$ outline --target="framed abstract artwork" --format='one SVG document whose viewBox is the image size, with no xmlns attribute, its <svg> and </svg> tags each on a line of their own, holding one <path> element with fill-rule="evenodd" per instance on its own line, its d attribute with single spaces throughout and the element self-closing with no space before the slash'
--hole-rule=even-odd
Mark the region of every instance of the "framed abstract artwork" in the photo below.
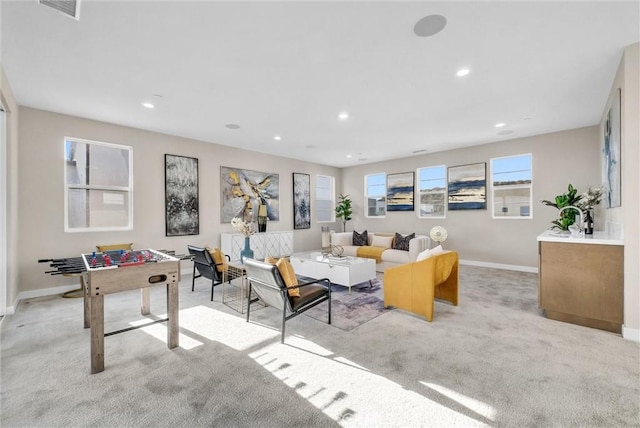
<svg viewBox="0 0 640 428">
<path fill-rule="evenodd" d="M 607 113 L 604 118 L 602 126 L 603 131 L 602 154 L 602 172 L 604 187 L 603 198 L 604 208 L 621 207 L 621 147 L 621 91 L 619 87 L 615 93 L 612 103 Z"/>
<path fill-rule="evenodd" d="M 405 172 L 407 173 L 389 174 L 387 176 L 387 194 L 386 203 L 387 211 L 414 211 L 414 172 Z"/>
<path fill-rule="evenodd" d="M 450 167 L 448 167 L 448 210 L 459 210 L 486 209 L 486 162 Z"/>
<path fill-rule="evenodd" d="M 194 158 L 165 154 L 165 222 L 166 236 L 172 236 L 195 235 L 199 234 L 199 200 L 198 177 L 198 159 Z"/>
<path fill-rule="evenodd" d="M 293 185 L 293 213 L 294 229 L 308 229 L 311 227 L 310 214 L 310 177 L 308 174 L 300 173 L 292 173 Z"/>
<path fill-rule="evenodd" d="M 279 221 L 279 174 L 221 166 L 220 170 L 221 196 L 221 221 L 228 224 L 235 217 L 239 217 L 247 221 L 256 221 L 261 210 L 261 206 L 266 206 L 268 221 Z"/>
</svg>

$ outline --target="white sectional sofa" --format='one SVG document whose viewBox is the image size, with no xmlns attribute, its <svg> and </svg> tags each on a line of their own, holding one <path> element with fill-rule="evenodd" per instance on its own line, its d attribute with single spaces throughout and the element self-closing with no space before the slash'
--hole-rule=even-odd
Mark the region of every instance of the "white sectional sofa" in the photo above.
<svg viewBox="0 0 640 428">
<path fill-rule="evenodd" d="M 408 251 L 393 248 L 393 239 L 396 233 L 383 233 L 367 232 L 367 240 L 368 246 L 386 248 L 381 255 L 381 263 L 377 270 L 382 270 L 387 266 L 402 264 L 416 261 L 419 253 L 430 248 L 430 237 L 422 235 L 417 235 L 409 241 L 409 247 Z M 331 234 L 331 245 L 340 245 L 344 250 L 344 255 L 351 256 L 357 256 L 359 246 L 353 245 L 353 232 L 335 232 Z M 404 237 L 408 234 L 400 234 Z"/>
</svg>

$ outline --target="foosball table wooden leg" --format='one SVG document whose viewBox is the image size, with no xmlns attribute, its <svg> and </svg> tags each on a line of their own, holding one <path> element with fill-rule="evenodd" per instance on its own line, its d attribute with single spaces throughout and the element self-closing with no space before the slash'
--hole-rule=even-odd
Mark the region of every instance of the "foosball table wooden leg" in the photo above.
<svg viewBox="0 0 640 428">
<path fill-rule="evenodd" d="M 104 371 L 104 295 L 98 295 L 90 297 L 91 317 L 91 373 L 94 374 Z"/>
<path fill-rule="evenodd" d="M 146 315 L 150 314 L 150 287 L 144 287 L 146 288 L 141 288 L 141 313 L 142 315 Z"/>
<path fill-rule="evenodd" d="M 84 279 L 84 275 L 83 274 L 82 280 L 84 284 L 84 328 L 89 328 L 90 326 L 90 313 L 91 315 L 89 292 L 88 282 Z"/>
<path fill-rule="evenodd" d="M 168 348 L 172 349 L 179 346 L 179 294 L 178 285 L 175 281 L 171 283 L 167 284 L 167 316 L 168 314 L 167 342 Z"/>
</svg>

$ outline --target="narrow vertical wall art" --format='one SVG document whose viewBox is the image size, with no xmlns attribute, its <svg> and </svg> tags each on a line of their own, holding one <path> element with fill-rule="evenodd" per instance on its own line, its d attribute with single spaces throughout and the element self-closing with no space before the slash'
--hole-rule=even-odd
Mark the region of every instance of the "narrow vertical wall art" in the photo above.
<svg viewBox="0 0 640 428">
<path fill-rule="evenodd" d="M 198 159 L 194 158 L 165 154 L 165 204 L 166 236 L 199 235 L 199 200 L 198 177 Z"/>
<path fill-rule="evenodd" d="M 310 217 L 310 177 L 308 174 L 298 173 L 293 173 L 293 207 L 294 229 L 309 229 L 311 224 Z"/>
</svg>

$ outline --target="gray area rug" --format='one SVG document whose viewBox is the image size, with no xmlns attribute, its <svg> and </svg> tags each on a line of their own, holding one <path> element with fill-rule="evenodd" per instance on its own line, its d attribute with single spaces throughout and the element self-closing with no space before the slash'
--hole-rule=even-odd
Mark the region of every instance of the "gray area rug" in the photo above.
<svg viewBox="0 0 640 428">
<path fill-rule="evenodd" d="M 332 285 L 332 322 L 331 326 L 347 331 L 351 330 L 381 315 L 384 311 L 382 281 L 378 279 L 374 279 L 371 285 L 367 282 L 353 286 L 350 293 L 347 287 L 336 285 Z M 304 314 L 318 320 L 325 322 L 327 321 L 327 305 L 323 303 L 315 307 L 308 310 Z M 382 274 L 377 274 L 380 279 Z"/>
<path fill-rule="evenodd" d="M 436 301 L 433 323 L 398 309 L 389 309 L 349 330 L 326 325 L 326 319 L 301 316 L 288 320 L 284 346 L 280 341 L 281 312 L 268 307 L 251 313 L 251 320 L 221 302 L 221 289 L 217 286 L 211 303 L 209 281 L 197 279 L 195 292 L 191 292 L 191 277 L 185 268 L 180 287 L 180 347 L 169 351 L 166 345 L 166 325 L 161 323 L 105 338 L 105 372 L 89 375 L 89 331 L 82 328 L 82 300 L 52 296 L 23 301 L 14 314 L 3 318 L 0 328 L 0 427 L 182 427 L 205 426 L 230 427 L 478 427 L 640 427 L 640 346 L 611 333 L 546 319 L 537 308 L 537 275 L 461 265 L 459 307 Z M 140 316 L 138 291 L 105 296 L 105 331 L 116 330 L 165 315 L 166 293 L 162 286 L 152 288 L 150 317 Z M 370 296 L 365 290 L 352 296 Z"/>
</svg>

